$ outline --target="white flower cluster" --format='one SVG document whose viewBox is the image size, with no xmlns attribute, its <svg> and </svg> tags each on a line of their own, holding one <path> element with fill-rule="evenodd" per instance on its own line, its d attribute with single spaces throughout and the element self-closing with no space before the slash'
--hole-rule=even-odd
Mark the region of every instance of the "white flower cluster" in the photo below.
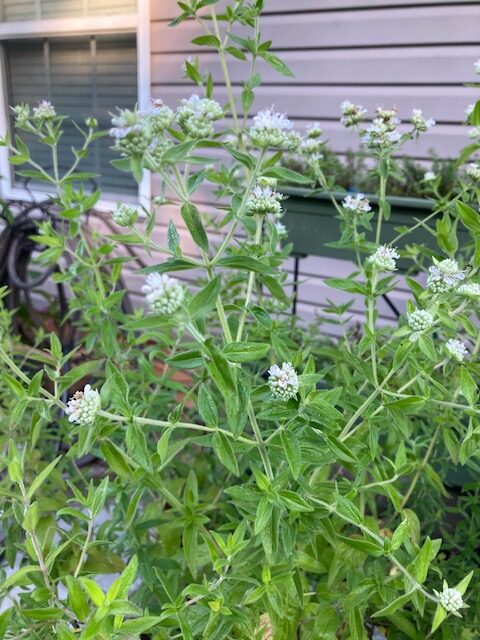
<svg viewBox="0 0 480 640">
<path fill-rule="evenodd" d="M 428 288 L 434 293 L 444 293 L 450 291 L 458 286 L 465 278 L 465 272 L 460 269 L 457 261 L 449 258 L 438 262 L 434 257 L 434 264 L 429 269 L 429 274 L 427 281 Z"/>
<path fill-rule="evenodd" d="M 269 378 L 268 384 L 274 397 L 286 401 L 296 396 L 299 387 L 298 376 L 291 363 L 283 362 L 281 369 L 276 363 L 268 369 Z"/>
<path fill-rule="evenodd" d="M 144 153 L 148 147 L 151 141 L 151 133 L 150 129 L 147 125 L 148 120 L 139 112 L 126 109 L 120 109 L 118 114 L 111 118 L 113 126 L 108 133 L 115 139 L 115 147 L 123 156 L 140 155 Z"/>
<path fill-rule="evenodd" d="M 147 295 L 145 297 L 152 313 L 166 315 L 170 315 L 176 312 L 183 302 L 185 294 L 184 288 L 177 279 L 172 278 L 165 274 L 155 273 L 150 273 L 146 279 L 146 284 L 142 286 L 142 292 Z"/>
<path fill-rule="evenodd" d="M 358 193 L 354 196 L 349 194 L 343 199 L 342 204 L 343 208 L 348 210 L 356 214 L 367 213 L 371 211 L 371 207 L 368 200 L 363 193 Z"/>
<path fill-rule="evenodd" d="M 477 127 L 474 127 L 470 130 L 469 135 L 470 138 L 476 140 L 480 138 L 480 126 L 475 126 Z"/>
<path fill-rule="evenodd" d="M 442 593 L 437 593 L 439 602 L 446 611 L 450 613 L 455 613 L 465 606 L 464 604 L 462 596 L 456 589 L 452 588 L 445 587 Z"/>
<path fill-rule="evenodd" d="M 114 222 L 120 226 L 126 227 L 134 224 L 138 217 L 138 213 L 135 207 L 127 206 L 129 205 L 117 203 L 116 209 L 113 211 L 112 216 Z"/>
<path fill-rule="evenodd" d="M 262 186 L 257 183 L 257 184 L 249 195 L 247 202 L 247 210 L 250 215 L 259 214 L 265 215 L 270 214 L 277 216 L 281 213 L 282 209 L 280 202 L 283 198 L 282 194 L 277 192 L 269 185 Z"/>
<path fill-rule="evenodd" d="M 197 94 L 193 94 L 187 99 L 182 99 L 176 114 L 177 123 L 181 128 L 189 137 L 197 139 L 205 138 L 214 135 L 214 130 L 213 122 L 219 119 L 223 116 L 223 112 L 218 102 L 214 100 L 206 98 L 200 98 Z"/>
<path fill-rule="evenodd" d="M 465 283 L 456 288 L 456 293 L 457 293 L 465 297 L 474 299 L 480 297 L 480 283 Z"/>
<path fill-rule="evenodd" d="M 275 112 L 273 106 L 270 109 L 259 112 L 253 119 L 253 125 L 249 131 L 249 135 L 252 142 L 255 146 L 264 149 L 269 147 L 282 148 L 293 146 L 292 134 L 293 124 L 284 114 Z"/>
<path fill-rule="evenodd" d="M 433 171 L 429 170 L 424 173 L 423 181 L 424 180 L 428 182 L 433 181 L 435 180 L 437 176 L 436 175 Z"/>
<path fill-rule="evenodd" d="M 423 115 L 422 110 L 418 109 L 413 109 L 411 121 L 412 125 L 417 133 L 421 133 L 426 132 L 437 123 L 435 121 L 433 118 L 426 119 Z"/>
<path fill-rule="evenodd" d="M 474 64 L 475 73 L 480 75 L 480 59 L 478 59 Z"/>
<path fill-rule="evenodd" d="M 30 108 L 28 104 L 22 104 L 11 107 L 15 120 L 15 125 L 20 127 L 25 125 L 27 123 L 30 116 Z"/>
<path fill-rule="evenodd" d="M 33 108 L 33 117 L 37 119 L 48 120 L 55 118 L 57 114 L 55 109 L 51 102 L 46 100 L 43 100 L 38 103 L 38 106 Z"/>
<path fill-rule="evenodd" d="M 285 238 L 288 234 L 287 229 L 284 224 L 278 221 L 274 223 L 274 225 L 279 239 L 280 238 Z"/>
<path fill-rule="evenodd" d="M 464 361 L 464 357 L 468 355 L 468 350 L 463 342 L 457 339 L 449 339 L 445 344 L 445 349 L 448 355 L 453 358 L 460 362 Z"/>
<path fill-rule="evenodd" d="M 307 127 L 306 136 L 301 141 L 298 149 L 299 153 L 311 161 L 320 161 L 323 156 L 322 150 L 324 143 L 321 138 L 323 131 L 318 123 L 314 123 Z"/>
<path fill-rule="evenodd" d="M 352 127 L 362 122 L 367 112 L 362 105 L 356 105 L 349 101 L 344 101 L 341 105 L 342 116 L 340 120 L 341 124 L 347 128 Z"/>
<path fill-rule="evenodd" d="M 410 341 L 415 342 L 417 340 L 421 333 L 427 330 L 432 326 L 434 319 L 430 312 L 420 309 L 416 309 L 411 313 L 407 314 L 408 323 L 413 332 L 410 336 Z"/>
<path fill-rule="evenodd" d="M 474 182 L 480 182 L 480 164 L 478 163 L 469 163 L 466 168 L 465 172 L 468 178 L 469 178 Z"/>
<path fill-rule="evenodd" d="M 152 98 L 151 103 L 149 108 L 140 112 L 140 118 L 149 119 L 153 135 L 159 135 L 172 125 L 175 115 L 172 109 L 164 104 L 162 100 Z"/>
<path fill-rule="evenodd" d="M 400 140 L 401 136 L 397 129 L 397 127 L 401 122 L 397 115 L 397 111 L 395 108 L 389 109 L 378 107 L 376 110 L 372 125 L 362 132 L 362 142 L 369 148 L 378 150 L 390 147 Z"/>
<path fill-rule="evenodd" d="M 372 266 L 375 269 L 379 271 L 394 271 L 396 268 L 396 262 L 400 257 L 396 249 L 387 245 L 379 246 L 374 254 L 370 256 L 367 260 Z"/>
<path fill-rule="evenodd" d="M 69 417 L 69 422 L 75 423 L 86 426 L 93 423 L 97 414 L 101 407 L 101 403 L 100 396 L 97 390 L 92 389 L 91 385 L 87 384 L 82 391 L 77 391 L 68 402 L 65 412 Z"/>
</svg>

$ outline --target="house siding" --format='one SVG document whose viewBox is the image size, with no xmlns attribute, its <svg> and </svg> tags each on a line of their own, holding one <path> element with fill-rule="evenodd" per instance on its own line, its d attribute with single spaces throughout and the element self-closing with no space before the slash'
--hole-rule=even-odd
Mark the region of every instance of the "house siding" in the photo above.
<svg viewBox="0 0 480 640">
<path fill-rule="evenodd" d="M 397 106 L 400 117 L 407 119 L 413 108 L 421 108 L 427 116 L 435 118 L 437 126 L 418 141 L 406 144 L 404 152 L 422 161 L 427 160 L 432 147 L 442 157 L 454 157 L 468 142 L 467 128 L 462 124 L 466 107 L 477 100 L 478 90 L 463 85 L 476 80 L 472 63 L 480 57 L 480 4 L 475 0 L 458 2 L 418 0 L 268 0 L 261 23 L 262 40 L 273 40 L 273 49 L 292 69 L 294 78 L 285 78 L 260 61 L 258 68 L 264 82 L 256 92 L 255 109 L 274 105 L 287 113 L 300 130 L 315 120 L 320 123 L 331 148 L 341 154 L 357 146 L 357 136 L 339 125 L 339 105 L 345 98 L 361 104 L 371 110 L 378 105 Z M 191 45 L 191 39 L 202 32 L 197 24 L 189 20 L 172 29 L 168 22 L 178 13 L 175 0 L 151 0 L 152 95 L 159 97 L 172 106 L 192 92 L 192 82 L 182 78 L 181 65 L 187 55 L 198 55 L 202 66 L 211 72 L 216 83 L 215 95 L 220 102 L 227 102 L 220 68 L 215 55 Z M 309 320 L 324 307 L 327 297 L 339 304 L 351 296 L 326 288 L 324 276 L 346 276 L 353 269 L 351 264 L 338 260 L 309 257 L 301 261 L 297 309 L 300 316 Z M 184 247 L 191 251 L 178 211 L 172 208 L 161 213 L 158 234 L 164 236 L 169 217 L 175 221 L 183 235 Z M 229 64 L 235 93 L 239 96 L 246 64 L 231 57 Z M 202 211 L 215 214 L 211 192 L 207 187 L 198 196 Z M 401 284 L 391 299 L 400 310 L 404 310 L 407 297 L 406 288 Z M 389 306 L 381 304 L 380 321 L 387 321 L 393 317 Z M 349 315 L 360 321 L 364 310 L 356 301 Z M 153 192 L 158 193 L 158 181 L 153 179 Z"/>
</svg>

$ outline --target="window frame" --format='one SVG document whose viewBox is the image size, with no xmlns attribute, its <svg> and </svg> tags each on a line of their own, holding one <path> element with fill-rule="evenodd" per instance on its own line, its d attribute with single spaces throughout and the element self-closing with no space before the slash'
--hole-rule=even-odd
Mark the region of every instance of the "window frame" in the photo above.
<svg viewBox="0 0 480 640">
<path fill-rule="evenodd" d="M 92 35 L 119 35 L 128 33 L 136 35 L 137 49 L 137 99 L 139 107 L 143 109 L 148 108 L 151 92 L 150 4 L 150 0 L 137 0 L 137 12 L 131 14 L 90 18 L 64 18 L 0 23 L 0 135 L 4 137 L 9 130 L 8 79 L 8 71 L 6 67 L 6 58 L 2 41 L 36 37 L 60 37 Z M 0 147 L 0 197 L 11 200 L 42 201 L 46 197 L 44 191 L 30 191 L 14 185 L 12 167 L 8 159 L 9 153 L 5 147 Z M 138 187 L 138 207 L 149 206 L 151 198 L 151 172 L 145 171 L 141 182 Z M 117 200 L 121 199 L 121 194 L 117 194 L 115 200 L 101 199 L 95 207 L 100 210 L 112 210 Z"/>
</svg>

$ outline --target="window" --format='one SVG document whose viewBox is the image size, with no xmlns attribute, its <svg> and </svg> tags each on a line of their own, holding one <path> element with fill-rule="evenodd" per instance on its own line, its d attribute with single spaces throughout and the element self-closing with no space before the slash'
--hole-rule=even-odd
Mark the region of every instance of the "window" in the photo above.
<svg viewBox="0 0 480 640">
<path fill-rule="evenodd" d="M 32 105 L 43 99 L 51 100 L 59 114 L 71 116 L 81 126 L 87 116 L 92 115 L 97 118 L 101 129 L 109 129 L 111 113 L 116 107 L 131 108 L 136 104 L 144 108 L 148 105 L 150 92 L 150 0 L 0 0 L 0 134 L 5 134 L 13 125 L 8 105 L 26 102 Z M 81 170 L 94 172 L 100 176 L 97 181 L 103 192 L 105 206 L 120 197 L 147 204 L 150 196 L 150 181 L 147 175 L 139 186 L 124 173 L 119 172 L 111 166 L 111 160 L 117 156 L 111 148 L 112 140 L 107 135 L 94 143 L 88 158 L 82 161 Z M 23 180 L 8 162 L 8 152 L 0 147 L 0 195 L 9 198 L 23 198 L 28 196 L 23 186 Z M 69 164 L 72 145 L 77 147 L 82 137 L 73 125 L 69 125 L 62 140 L 61 157 L 66 159 L 65 165 Z M 33 158 L 47 166 L 51 165 L 48 148 L 38 144 L 32 150 Z"/>
<path fill-rule="evenodd" d="M 5 56 L 9 103 L 13 105 L 27 102 L 32 105 L 43 99 L 51 101 L 59 114 L 68 115 L 81 126 L 90 114 L 98 119 L 100 129 L 108 129 L 110 125 L 110 112 L 116 107 L 131 108 L 137 101 L 137 78 L 136 39 L 134 35 L 112 36 L 100 36 L 89 37 L 26 39 L 5 42 Z M 136 195 L 137 186 L 133 179 L 113 168 L 109 161 L 118 156 L 111 149 L 112 141 L 108 136 L 99 139 L 92 145 L 89 157 L 81 162 L 80 170 L 98 173 L 97 183 L 105 194 L 115 194 Z M 60 145 L 60 164 L 64 158 L 66 169 L 72 160 L 71 147 L 82 145 L 82 137 L 73 124 L 68 124 Z M 47 168 L 51 163 L 50 148 L 37 143 L 32 149 L 32 158 Z M 15 186 L 20 186 L 22 179 L 15 177 Z"/>
<path fill-rule="evenodd" d="M 61 18 L 71 18 L 125 14 L 136 12 L 136 0 L 0 0 L 0 22 L 7 22 Z"/>
</svg>

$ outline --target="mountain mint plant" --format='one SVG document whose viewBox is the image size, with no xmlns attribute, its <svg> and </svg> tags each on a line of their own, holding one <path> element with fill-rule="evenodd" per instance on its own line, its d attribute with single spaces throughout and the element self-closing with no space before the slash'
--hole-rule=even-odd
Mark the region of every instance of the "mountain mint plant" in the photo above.
<svg viewBox="0 0 480 640">
<path fill-rule="evenodd" d="M 119 202 L 110 215 L 94 212 L 101 193 L 90 190 L 93 175 L 82 169 L 92 142 L 102 135 L 93 117 L 80 124 L 85 142 L 59 162 L 59 145 L 66 119 L 49 103 L 13 107 L 16 133 L 2 140 L 18 173 L 43 185 L 55 202 L 56 217 L 38 222 L 36 269 L 54 266 L 53 281 L 68 289 L 68 316 L 37 326 L 28 345 L 11 330 L 14 313 L 6 305 L 7 290 L 0 291 L 2 529 L 0 637 L 10 640 L 197 640 L 331 640 L 475 638 L 480 627 L 480 591 L 474 570 L 478 557 L 476 493 L 480 439 L 478 302 L 480 297 L 479 189 L 462 167 L 480 147 L 469 145 L 458 160 L 459 191 L 439 198 L 431 185 L 432 212 L 422 220 L 386 233 L 391 208 L 387 185 L 396 165 L 393 156 L 435 124 L 415 108 L 410 122 L 402 126 L 396 109 L 380 107 L 372 114 L 347 100 L 341 105 L 341 121 L 370 153 L 378 194 L 347 193 L 337 200 L 334 180 L 325 178 L 320 163 L 325 146 L 318 124 L 302 133 L 278 106 L 256 111 L 255 97 L 264 64 L 287 76 L 292 73 L 261 36 L 262 1 L 184 0 L 174 26 L 186 21 L 202 32 L 192 42 L 218 56 L 228 100 L 216 99 L 214 82 L 197 58 L 187 59 L 182 70 L 195 86 L 191 96 L 168 106 L 160 99 L 112 115 L 111 144 L 118 154 L 114 166 L 141 181 L 146 170 L 156 174 L 159 191 L 148 208 Z M 328 277 L 326 285 L 353 299 L 339 305 L 325 299 L 327 313 L 343 335 L 334 340 L 324 335 L 322 322 L 307 327 L 290 314 L 289 245 L 281 219 L 291 184 L 329 193 L 339 221 L 339 246 L 352 254 L 350 277 Z M 411 292 L 396 324 L 383 321 L 385 303 L 401 278 Z M 51 151 L 51 169 L 43 168 L 25 142 L 33 136 Z M 298 173 L 280 165 L 288 150 L 308 159 L 310 172 Z M 234 91 L 228 69 L 230 60 L 245 61 L 245 80 Z M 434 250 L 415 243 L 415 231 L 426 226 L 438 241 Z M 361 327 L 344 321 L 350 307 L 358 303 L 365 312 Z M 474 472 L 464 492 L 454 489 L 459 470 Z M 480 126 L 479 102 L 468 117 L 470 126 Z M 457 234 L 462 227 L 471 239 L 461 245 Z M 204 208 L 206 192 L 216 205 Z"/>
</svg>

